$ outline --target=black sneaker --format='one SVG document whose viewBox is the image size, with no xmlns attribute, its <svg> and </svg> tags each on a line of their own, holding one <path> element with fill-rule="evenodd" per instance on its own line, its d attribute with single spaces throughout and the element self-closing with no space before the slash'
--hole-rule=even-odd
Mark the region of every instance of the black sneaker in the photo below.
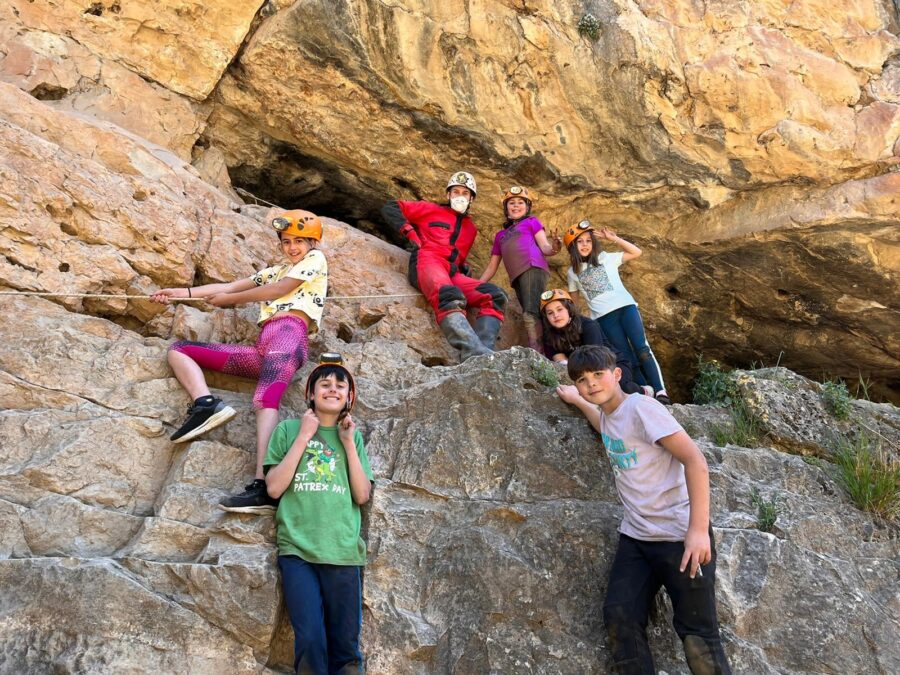
<svg viewBox="0 0 900 675">
<path fill-rule="evenodd" d="M 266 487 L 265 481 L 261 479 L 255 479 L 252 483 L 246 486 L 244 492 L 227 497 L 221 501 L 219 505 L 221 509 L 229 512 L 259 514 L 270 514 L 275 512 L 279 501 L 269 496 Z"/>
<path fill-rule="evenodd" d="M 169 437 L 171 441 L 178 442 L 185 442 L 191 440 L 231 419 L 236 413 L 234 409 L 224 403 L 221 399 L 213 397 L 210 403 L 203 405 L 193 403 L 189 406 L 187 418 L 181 427 Z"/>
</svg>

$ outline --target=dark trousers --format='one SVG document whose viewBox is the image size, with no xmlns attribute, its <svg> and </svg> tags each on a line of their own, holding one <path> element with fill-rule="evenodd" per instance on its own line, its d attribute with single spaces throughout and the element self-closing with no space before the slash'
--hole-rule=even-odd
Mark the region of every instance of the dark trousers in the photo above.
<svg viewBox="0 0 900 675">
<path fill-rule="evenodd" d="M 616 673 L 627 675 L 652 675 L 656 673 L 647 640 L 646 631 L 651 604 L 660 587 L 664 586 L 670 597 L 674 611 L 673 625 L 684 646 L 688 666 L 695 675 L 727 675 L 731 673 L 721 642 L 717 620 L 714 594 L 716 555 L 714 543 L 711 563 L 701 566 L 702 576 L 689 577 L 689 570 L 678 572 L 684 549 L 683 542 L 645 542 L 620 534 L 618 549 L 610 572 L 608 590 L 603 609 L 604 618 Z"/>
<path fill-rule="evenodd" d="M 358 645 L 362 619 L 360 567 L 309 563 L 295 556 L 279 556 L 278 560 L 282 575 L 284 596 L 294 634 L 295 671 L 302 675 L 346 675 L 363 673 L 362 656 Z"/>
</svg>

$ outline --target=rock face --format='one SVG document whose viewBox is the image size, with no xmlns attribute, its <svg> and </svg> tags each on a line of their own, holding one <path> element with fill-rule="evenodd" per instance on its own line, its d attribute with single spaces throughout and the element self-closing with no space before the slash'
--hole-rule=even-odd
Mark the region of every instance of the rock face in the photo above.
<svg viewBox="0 0 900 675">
<path fill-rule="evenodd" d="M 167 341 L 178 337 L 243 342 L 255 337 L 254 309 L 213 310 L 200 304 L 165 308 L 139 300 L 2 296 L 0 304 L 0 561 L 0 673 L 282 672 L 290 669 L 292 636 L 281 603 L 272 520 L 264 517 L 227 515 L 216 508 L 217 499 L 241 486 L 252 472 L 254 436 L 251 382 L 223 376 L 209 378 L 217 393 L 240 411 L 231 423 L 184 447 L 167 441 L 189 402 L 164 363 Z M 340 350 L 359 379 L 359 418 L 378 483 L 365 521 L 370 554 L 365 576 L 363 633 L 369 673 L 605 673 L 610 666 L 599 612 L 621 513 L 609 468 L 587 423 L 537 379 L 538 355 L 520 347 L 455 365 L 421 297 L 363 300 L 346 296 L 406 294 L 405 252 L 329 218 L 323 247 L 331 262 L 331 295 L 322 329 L 312 340 L 311 355 Z M 159 286 L 235 279 L 273 260 L 276 248 L 263 208 L 240 206 L 202 181 L 188 163 L 159 147 L 78 113 L 57 111 L 11 86 L 0 86 L 0 287 L 25 291 L 144 294 Z M 828 469 L 771 448 L 716 447 L 705 439 L 707 427 L 725 415 L 716 409 L 676 405 L 675 413 L 695 434 L 710 463 L 714 523 L 719 555 L 718 603 L 724 638 L 735 673 L 898 672 L 900 544 L 895 531 L 851 507 Z M 807 453 L 827 415 L 815 406 L 814 385 L 786 371 L 745 375 L 745 399 L 774 412 L 768 424 L 780 447 Z M 659 670 L 686 673 L 666 600 L 658 599 L 650 631 Z M 896 410 L 886 404 L 857 404 L 854 415 L 896 443 L 899 436 Z M 752 490 L 782 505 L 772 533 L 759 531 Z M 301 415 L 306 365 L 285 395 L 283 416 Z"/>
<path fill-rule="evenodd" d="M 737 365 L 781 363 L 809 376 L 869 377 L 883 397 L 898 399 L 898 190 L 897 163 L 900 151 L 900 18 L 896 2 L 881 0 L 722 2 L 601 0 L 588 3 L 481 1 L 436 3 L 313 0 L 301 2 L 42 2 L 13 0 L 0 9 L 0 78 L 64 109 L 78 110 L 117 123 L 195 163 L 205 179 L 228 191 L 228 179 L 270 201 L 326 213 L 394 242 L 377 212 L 388 197 L 440 199 L 447 175 L 463 166 L 477 173 L 481 193 L 473 211 L 486 236 L 498 227 L 502 216 L 495 200 L 510 183 L 524 183 L 538 192 L 537 212 L 549 227 L 565 227 L 585 216 L 614 227 L 645 250 L 644 257 L 624 268 L 671 387 L 683 396 L 698 352 Z M 580 35 L 578 24 L 588 11 L 599 21 L 596 36 Z M 490 237 L 482 236 L 473 254 L 477 267 L 487 263 Z M 551 263 L 560 284 L 568 263 L 561 254 Z"/>
</svg>

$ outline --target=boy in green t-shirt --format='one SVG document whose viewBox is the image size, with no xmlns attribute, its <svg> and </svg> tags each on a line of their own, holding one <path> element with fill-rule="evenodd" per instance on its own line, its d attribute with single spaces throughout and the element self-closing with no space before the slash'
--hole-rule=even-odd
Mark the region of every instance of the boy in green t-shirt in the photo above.
<svg viewBox="0 0 900 675">
<path fill-rule="evenodd" d="M 317 675 L 361 673 L 363 660 L 358 644 L 362 620 L 360 571 L 366 560 L 366 545 L 360 536 L 361 519 L 360 506 L 370 499 L 373 479 L 362 437 L 349 413 L 357 396 L 354 379 L 337 354 L 325 354 L 307 379 L 306 394 L 310 406 L 301 419 L 281 421 L 273 433 L 264 462 L 268 495 L 280 501 L 276 514 L 277 540 L 285 601 L 294 633 L 295 671 Z"/>
</svg>

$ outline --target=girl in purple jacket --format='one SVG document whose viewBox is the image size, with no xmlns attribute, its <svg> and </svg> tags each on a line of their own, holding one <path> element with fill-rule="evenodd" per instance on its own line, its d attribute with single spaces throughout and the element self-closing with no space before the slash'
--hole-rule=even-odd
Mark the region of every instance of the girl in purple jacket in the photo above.
<svg viewBox="0 0 900 675">
<path fill-rule="evenodd" d="M 505 194 L 501 201 L 506 219 L 504 226 L 495 236 L 490 262 L 480 277 L 482 283 L 490 280 L 497 271 L 501 258 L 522 309 L 529 347 L 542 353 L 540 309 L 540 298 L 549 280 L 549 269 L 545 258 L 554 255 L 561 249 L 562 241 L 558 235 L 551 233 L 549 239 L 539 219 L 531 214 L 532 200 L 527 188 L 513 185 Z"/>
</svg>

